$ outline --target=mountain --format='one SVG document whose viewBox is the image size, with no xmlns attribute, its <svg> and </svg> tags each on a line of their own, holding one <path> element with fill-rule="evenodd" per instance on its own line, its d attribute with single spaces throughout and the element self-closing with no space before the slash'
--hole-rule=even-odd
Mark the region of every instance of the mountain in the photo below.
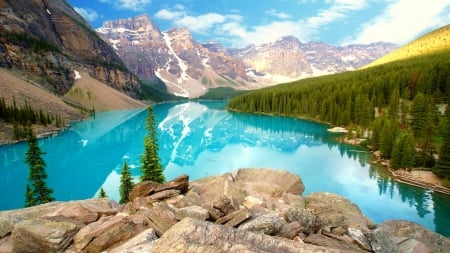
<svg viewBox="0 0 450 253">
<path fill-rule="evenodd" d="M 281 38 L 275 42 L 258 46 L 253 45 L 242 49 L 227 49 L 215 41 L 209 41 L 203 44 L 196 42 L 187 28 L 176 28 L 162 33 L 146 14 L 131 18 L 107 21 L 97 31 L 109 44 L 113 46 L 130 70 L 142 79 L 151 81 L 158 78 L 165 83 L 169 92 L 178 95 L 188 97 L 196 97 L 205 93 L 208 89 L 218 87 L 231 87 L 235 89 L 253 89 L 307 77 L 352 70 L 361 67 L 393 50 L 396 46 L 389 43 L 376 43 L 368 45 L 352 45 L 344 47 L 337 47 L 318 42 L 302 43 L 294 37 L 290 36 Z"/>
<path fill-rule="evenodd" d="M 139 82 L 136 76 L 127 70 L 120 58 L 112 48 L 100 38 L 90 26 L 65 0 L 16 0 L 12 1 L 0 0 L 0 67 L 17 70 L 27 78 L 51 92 L 61 95 L 65 94 L 73 87 L 76 77 L 75 70 L 87 72 L 91 77 L 131 96 L 137 97 L 141 91 Z"/>
<path fill-rule="evenodd" d="M 367 65 L 366 67 L 370 67 L 396 61 L 437 52 L 444 50 L 448 50 L 450 43 L 450 25 L 449 25 L 439 28 L 420 37 L 405 45 L 398 49 Z"/>
<path fill-rule="evenodd" d="M 166 32 L 161 32 L 147 15 L 141 15 L 134 18 L 114 20 L 105 22 L 97 31 L 118 53 L 130 70 L 135 73 L 142 79 L 152 81 L 158 78 L 165 83 L 169 92 L 176 95 L 187 97 L 196 97 L 206 92 L 209 87 L 230 86 L 237 87 L 246 82 L 246 78 L 244 66 L 241 62 L 229 56 L 225 50 L 208 50 L 208 48 L 217 48 L 211 43 L 203 45 L 195 41 L 187 29 L 172 29 Z"/>
<path fill-rule="evenodd" d="M 231 55 L 241 60 L 249 67 L 248 71 L 253 74 L 254 78 L 259 82 L 268 83 L 276 83 L 285 82 L 308 77 L 337 73 L 357 69 L 394 50 L 397 46 L 393 44 L 380 42 L 367 45 L 352 45 L 340 47 L 326 44 L 322 42 L 314 42 L 302 43 L 296 38 L 292 36 L 287 36 L 281 38 L 274 42 L 257 46 L 253 45 L 247 47 L 243 49 L 233 49 L 227 50 Z"/>
<path fill-rule="evenodd" d="M 27 105 L 37 112 L 39 111 L 54 118 L 59 117 L 66 123 L 86 117 L 85 112 L 93 109 L 97 111 L 142 107 L 146 105 L 128 96 L 142 97 L 152 90 L 140 83 L 136 75 L 129 71 L 112 47 L 102 40 L 83 18 L 64 0 L 16 0 L 12 1 L 0 0 L 0 95 L 7 105 L 16 104 L 20 109 Z M 12 121 L 0 114 L 0 143 L 11 142 L 14 134 Z M 60 127 L 54 120 L 51 124 L 43 125 L 36 124 L 34 128 L 37 134 L 47 133 Z"/>
</svg>

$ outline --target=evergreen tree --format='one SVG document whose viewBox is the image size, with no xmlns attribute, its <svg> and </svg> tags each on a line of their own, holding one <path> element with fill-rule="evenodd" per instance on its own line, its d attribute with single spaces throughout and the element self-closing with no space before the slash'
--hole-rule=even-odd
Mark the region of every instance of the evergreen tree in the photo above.
<svg viewBox="0 0 450 253">
<path fill-rule="evenodd" d="M 416 153 L 415 148 L 415 142 L 412 134 L 408 132 L 409 133 L 402 133 L 398 135 L 395 141 L 392 149 L 391 160 L 391 165 L 393 169 L 397 169 L 402 168 L 409 169 L 413 167 L 415 163 L 415 157 Z"/>
<path fill-rule="evenodd" d="M 440 152 L 440 156 L 438 160 L 433 169 L 436 174 L 440 177 L 450 179 L 450 108 L 447 108 L 446 116 L 447 122 L 446 132 L 445 133 L 443 137 L 443 143 Z"/>
<path fill-rule="evenodd" d="M 25 207 L 29 207 L 37 205 L 37 204 L 34 198 L 33 197 L 33 193 L 28 183 L 26 186 L 26 188 L 25 203 Z"/>
<path fill-rule="evenodd" d="M 107 196 L 105 191 L 104 191 L 103 187 L 101 187 L 98 197 L 101 198 L 106 198 L 109 196 Z"/>
<path fill-rule="evenodd" d="M 132 181 L 131 172 L 130 174 L 129 168 L 126 161 L 124 161 L 121 173 L 121 177 L 120 192 L 120 199 L 119 203 L 122 204 L 129 202 L 129 196 L 132 190 L 134 185 Z"/>
<path fill-rule="evenodd" d="M 152 107 L 149 106 L 147 109 L 148 113 L 148 116 L 146 120 L 146 128 L 149 133 L 144 139 L 144 153 L 141 158 L 142 165 L 141 170 L 141 181 L 152 181 L 162 183 L 166 180 L 165 179 L 163 173 L 163 168 L 160 162 L 158 154 L 158 147 L 156 135 L 156 131 L 155 126 L 156 126 L 156 122 Z"/>
<path fill-rule="evenodd" d="M 29 148 L 27 152 L 26 151 L 25 161 L 29 166 L 29 174 L 28 178 L 30 185 L 27 184 L 26 197 L 25 195 L 26 201 L 25 206 L 27 207 L 37 205 L 54 201 L 54 199 L 51 195 L 53 192 L 53 190 L 47 187 L 45 180 L 47 179 L 47 174 L 45 170 L 46 165 L 44 160 L 42 159 L 41 155 L 46 154 L 39 148 L 37 139 L 30 124 L 26 125 L 25 129 L 27 141 Z"/>
</svg>

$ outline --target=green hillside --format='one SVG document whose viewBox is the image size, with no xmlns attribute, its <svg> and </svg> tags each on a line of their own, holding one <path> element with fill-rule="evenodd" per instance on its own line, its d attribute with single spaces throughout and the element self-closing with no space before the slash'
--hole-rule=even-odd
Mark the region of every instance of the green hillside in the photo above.
<svg viewBox="0 0 450 253">
<path fill-rule="evenodd" d="M 409 58 L 413 57 L 435 53 L 439 51 L 448 49 L 450 44 L 450 25 L 447 25 L 424 35 L 417 39 L 396 50 L 377 60 L 365 66 L 365 68 L 383 64 L 395 61 Z"/>
<path fill-rule="evenodd" d="M 314 78 L 305 79 L 252 92 L 239 96 L 230 100 L 228 106 L 230 110 L 301 117 L 333 124 L 350 128 L 351 137 L 367 139 L 367 145 L 376 150 L 380 150 L 382 158 L 390 159 L 392 168 L 435 167 L 435 155 L 442 155 L 449 158 L 448 162 L 436 172 L 441 176 L 450 178 L 450 150 L 446 145 L 450 145 L 450 120 L 446 120 L 442 112 L 450 98 L 450 44 L 446 49 L 442 48 L 433 52 L 356 71 Z M 443 34 L 436 31 L 429 35 L 423 36 L 430 39 L 432 34 Z M 439 151 L 449 152 L 448 156 Z M 438 165 L 443 163 L 438 161 Z"/>
</svg>

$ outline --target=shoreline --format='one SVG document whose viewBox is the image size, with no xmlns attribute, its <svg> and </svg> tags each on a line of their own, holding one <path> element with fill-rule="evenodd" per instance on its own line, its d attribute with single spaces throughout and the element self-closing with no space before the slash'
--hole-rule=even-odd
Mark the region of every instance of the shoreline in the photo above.
<svg viewBox="0 0 450 253">
<path fill-rule="evenodd" d="M 403 169 L 394 170 L 390 168 L 390 161 L 380 157 L 379 151 L 375 151 L 367 149 L 371 154 L 374 159 L 371 163 L 380 165 L 389 173 L 389 177 L 395 181 L 428 190 L 441 193 L 443 194 L 450 195 L 450 188 L 444 187 L 442 184 L 442 179 L 436 176 L 432 170 L 426 170 L 422 168 L 414 168 L 410 171 Z M 345 138 L 344 142 L 352 145 L 356 145 L 362 147 L 360 143 L 362 139 L 349 139 Z M 421 176 L 420 173 L 427 175 L 425 176 Z"/>
</svg>

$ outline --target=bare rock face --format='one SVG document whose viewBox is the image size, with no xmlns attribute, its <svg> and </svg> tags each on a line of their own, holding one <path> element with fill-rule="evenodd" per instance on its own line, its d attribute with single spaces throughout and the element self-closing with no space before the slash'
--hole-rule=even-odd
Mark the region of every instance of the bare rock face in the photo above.
<svg viewBox="0 0 450 253">
<path fill-rule="evenodd" d="M 294 241 L 251 232 L 222 226 L 212 223 L 187 218 L 178 223 L 163 235 L 153 247 L 153 252 L 275 252 L 346 252 L 329 249 L 317 246 L 298 243 Z"/>
<path fill-rule="evenodd" d="M 315 215 L 310 211 L 306 209 L 300 208 L 297 206 L 290 206 L 285 213 L 285 217 L 286 221 L 291 222 L 298 222 L 302 227 L 302 232 L 303 232 L 308 235 L 314 233 L 315 233 L 320 229 L 321 229 L 323 224 L 321 220 Z"/>
<path fill-rule="evenodd" d="M 117 209 L 113 208 L 110 201 L 105 198 L 102 199 L 92 199 L 80 201 L 73 201 L 65 203 L 63 202 L 53 202 L 33 207 L 10 211 L 0 212 L 0 238 L 10 234 L 13 230 L 15 225 L 23 220 L 31 220 L 39 218 L 44 218 L 59 217 L 74 221 L 72 223 L 78 223 L 87 224 L 98 220 L 101 216 L 108 215 L 113 215 L 117 213 Z"/>
<path fill-rule="evenodd" d="M 123 242 L 127 240 L 143 230 L 143 229 L 133 223 L 133 220 L 128 217 L 114 216 L 108 216 L 101 219 L 84 227 L 75 235 L 73 239 L 76 252 L 100 252 L 120 242 Z"/>
<path fill-rule="evenodd" d="M 141 79 L 153 81 L 157 78 L 163 80 L 169 92 L 186 97 L 195 97 L 204 93 L 211 87 L 240 85 L 240 81 L 247 80 L 244 64 L 240 61 L 228 55 L 225 50 L 219 51 L 210 50 L 195 40 L 187 28 L 175 28 L 162 33 L 157 26 L 153 23 L 147 15 L 141 15 L 133 18 L 107 21 L 97 31 L 118 53 L 132 72 L 138 75 Z"/>
<path fill-rule="evenodd" d="M 447 252 L 450 248 L 450 239 L 430 231 L 415 223 L 406 221 L 396 220 L 388 220 L 379 225 L 371 234 L 370 239 L 370 243 L 374 252 L 380 253 L 389 252 L 429 252 L 442 253 Z"/>
<path fill-rule="evenodd" d="M 15 227 L 11 236 L 14 252 L 62 252 L 70 245 L 73 237 L 78 230 L 77 226 L 75 224 L 67 222 L 57 222 L 46 219 L 36 218 L 38 219 L 26 220 L 18 223 Z"/>
<path fill-rule="evenodd" d="M 338 195 L 330 193 L 313 193 L 305 198 L 307 204 L 305 208 L 312 210 L 315 215 L 320 218 L 323 223 L 332 228 L 344 228 L 344 232 L 349 227 L 368 232 L 370 229 L 375 227 L 374 223 L 362 214 L 362 213 L 358 206 L 346 199 Z"/>
<path fill-rule="evenodd" d="M 248 73 L 252 75 L 258 82 L 285 82 L 290 80 L 335 73 L 357 69 L 392 51 L 398 47 L 394 44 L 381 42 L 368 45 L 351 45 L 339 47 L 326 44 L 322 42 L 313 42 L 303 43 L 293 36 L 288 36 L 277 39 L 277 41 L 260 45 L 251 45 L 245 48 L 239 49 L 228 49 L 229 54 L 234 57 L 243 61 L 247 67 Z"/>
<path fill-rule="evenodd" d="M 162 184 L 154 182 L 149 181 L 145 181 L 138 184 L 134 187 L 129 197 L 132 202 L 139 197 L 145 197 L 150 196 L 150 198 L 155 200 L 167 198 L 172 197 L 181 193 L 185 193 L 187 191 L 189 183 L 189 176 L 184 174 L 166 183 Z"/>
<path fill-rule="evenodd" d="M 18 0 L 14 1 L 0 1 L 0 67 L 14 68 L 24 72 L 36 82 L 53 92 L 63 96 L 73 85 L 76 77 L 74 69 L 84 69 L 94 78 L 120 91 L 136 96 L 140 91 L 140 85 L 136 77 L 128 71 L 119 57 L 110 46 L 101 39 L 84 19 L 65 1 L 38 1 Z"/>
</svg>

